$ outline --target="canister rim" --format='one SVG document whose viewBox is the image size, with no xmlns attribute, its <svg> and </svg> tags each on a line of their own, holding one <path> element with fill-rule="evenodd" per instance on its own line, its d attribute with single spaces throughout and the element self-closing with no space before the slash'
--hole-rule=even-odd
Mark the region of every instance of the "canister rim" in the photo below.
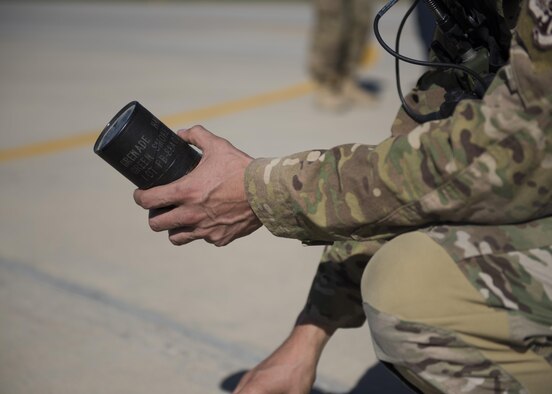
<svg viewBox="0 0 552 394">
<path fill-rule="evenodd" d="M 106 125 L 99 136 L 94 146 L 94 152 L 97 153 L 101 151 L 120 135 L 127 125 L 134 112 L 139 104 L 137 101 L 132 101 L 123 107 Z"/>
</svg>

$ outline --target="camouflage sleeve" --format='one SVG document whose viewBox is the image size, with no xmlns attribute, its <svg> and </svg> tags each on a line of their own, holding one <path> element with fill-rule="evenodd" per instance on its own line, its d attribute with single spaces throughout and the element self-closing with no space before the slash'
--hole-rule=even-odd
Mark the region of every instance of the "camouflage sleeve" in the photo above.
<svg viewBox="0 0 552 394">
<path fill-rule="evenodd" d="M 528 2 L 511 45 L 510 63 L 500 70 L 483 99 L 460 101 L 451 117 L 419 125 L 407 134 L 392 137 L 375 146 L 352 144 L 338 146 L 328 150 L 313 150 L 279 158 L 253 160 L 246 172 L 246 188 L 251 206 L 265 226 L 275 235 L 305 240 L 359 240 L 385 238 L 429 224 L 442 222 L 499 224 L 520 222 L 552 214 L 552 44 L 540 35 L 542 25 Z"/>
</svg>

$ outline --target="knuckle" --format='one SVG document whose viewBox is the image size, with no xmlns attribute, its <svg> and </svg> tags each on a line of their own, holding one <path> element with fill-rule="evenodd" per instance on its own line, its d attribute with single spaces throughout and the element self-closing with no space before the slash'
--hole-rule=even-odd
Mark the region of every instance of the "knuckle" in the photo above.
<svg viewBox="0 0 552 394">
<path fill-rule="evenodd" d="M 198 212 L 191 210 L 187 210 L 181 209 L 176 212 L 172 219 L 173 224 L 174 224 L 173 228 L 181 227 L 185 227 L 196 226 L 200 220 Z"/>
<path fill-rule="evenodd" d="M 134 200 L 136 204 L 142 207 L 143 205 L 143 199 L 142 195 L 139 191 L 135 191 L 133 195 Z"/>
<path fill-rule="evenodd" d="M 203 126 L 199 125 L 194 125 L 188 130 L 192 133 L 198 133 L 205 132 L 206 130 Z"/>
<path fill-rule="evenodd" d="M 177 202 L 181 202 L 182 200 L 187 194 L 188 193 L 187 188 L 186 182 L 179 181 L 174 183 L 174 184 L 170 190 L 172 199 L 176 201 Z"/>
<path fill-rule="evenodd" d="M 149 199 L 142 194 L 139 196 L 139 200 L 138 205 L 144 209 L 149 209 L 147 210 L 154 208 Z"/>
<path fill-rule="evenodd" d="M 222 247 L 226 245 L 227 243 L 223 240 L 220 240 L 213 242 L 214 246 L 218 247 Z"/>
<path fill-rule="evenodd" d="M 206 233 L 204 237 L 205 241 L 211 244 L 215 244 L 220 241 L 220 237 L 215 233 L 211 232 L 207 234 Z"/>
<path fill-rule="evenodd" d="M 218 247 L 224 246 L 228 243 L 225 237 L 224 238 L 224 234 L 219 231 L 214 232 L 206 235 L 205 240 L 211 244 Z"/>
<path fill-rule="evenodd" d="M 174 235 L 170 235 L 169 237 L 169 241 L 175 246 L 180 246 L 184 243 L 182 241 L 178 239 L 178 237 Z"/>
<path fill-rule="evenodd" d="M 149 219 L 149 225 L 152 231 L 153 230 L 154 232 L 158 232 L 162 231 L 160 224 L 157 220 L 153 219 Z"/>
</svg>

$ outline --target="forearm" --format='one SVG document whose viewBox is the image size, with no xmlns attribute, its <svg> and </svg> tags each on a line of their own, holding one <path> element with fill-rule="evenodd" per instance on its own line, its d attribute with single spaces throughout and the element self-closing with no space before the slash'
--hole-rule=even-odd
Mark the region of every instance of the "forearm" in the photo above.
<svg viewBox="0 0 552 394">
<path fill-rule="evenodd" d="M 246 187 L 250 204 L 261 221 L 274 235 L 309 240 L 332 241 L 350 239 L 359 240 L 392 237 L 400 233 L 435 223 L 450 222 L 497 224 L 517 223 L 552 214 L 552 179 L 550 172 L 552 164 L 552 46 L 540 41 L 536 35 L 543 27 L 524 2 L 511 46 L 509 63 L 498 72 L 482 100 L 462 100 L 449 118 L 425 123 L 407 132 L 395 133 L 393 137 L 376 146 L 357 144 L 342 145 L 328 150 L 312 150 L 277 159 L 262 159 L 253 161 L 246 171 Z M 433 85 L 427 91 L 419 90 L 417 96 L 420 102 L 427 101 Z"/>
<path fill-rule="evenodd" d="M 316 366 L 324 348 L 336 330 L 331 326 L 312 319 L 305 311 L 301 311 L 289 336 L 282 346 L 288 346 L 293 349 L 297 349 L 298 357 L 307 357 Z"/>
<path fill-rule="evenodd" d="M 323 350 L 334 331 L 330 328 L 313 322 L 302 312 L 298 318 L 289 336 L 273 353 L 245 375 L 233 393 L 250 394 L 262 392 L 287 393 L 309 393 L 316 377 L 316 368 Z"/>
<path fill-rule="evenodd" d="M 288 359 L 311 368 L 315 369 L 324 348 L 334 333 L 336 329 L 330 325 L 327 325 L 311 318 L 303 309 L 299 315 L 290 333 L 283 343 L 278 347 L 268 359 L 279 354 L 285 354 Z"/>
<path fill-rule="evenodd" d="M 303 310 L 300 313 L 289 335 L 285 340 L 267 359 L 268 363 L 280 362 L 283 360 L 288 363 L 299 365 L 301 369 L 311 371 L 312 378 L 314 379 L 316 368 L 323 351 L 336 329 L 330 325 L 314 320 Z"/>
<path fill-rule="evenodd" d="M 543 98 L 528 112 L 520 94 L 511 92 L 505 72 L 499 75 L 484 100 L 466 100 L 460 103 L 452 117 L 441 121 L 422 124 L 407 135 L 388 139 L 376 147 L 361 145 L 341 145 L 330 150 L 305 152 L 278 159 L 253 161 L 245 172 L 250 204 L 261 221 L 275 235 L 301 239 L 331 241 L 349 239 L 362 240 L 388 237 L 434 223 L 457 222 L 500 224 L 521 222 L 549 214 L 552 208 L 549 202 L 552 189 L 550 172 L 552 152 L 551 102 Z"/>
</svg>

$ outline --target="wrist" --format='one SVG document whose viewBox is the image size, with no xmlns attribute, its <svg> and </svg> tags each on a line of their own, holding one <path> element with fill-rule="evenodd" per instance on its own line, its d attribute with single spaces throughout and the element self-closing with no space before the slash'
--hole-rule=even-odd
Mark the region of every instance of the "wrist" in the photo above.
<svg viewBox="0 0 552 394">
<path fill-rule="evenodd" d="M 305 313 L 301 312 L 291 333 L 286 341 L 286 345 L 296 350 L 302 357 L 306 357 L 317 363 L 320 356 L 325 346 L 335 331 L 335 329 L 323 326 L 312 320 Z"/>
</svg>

